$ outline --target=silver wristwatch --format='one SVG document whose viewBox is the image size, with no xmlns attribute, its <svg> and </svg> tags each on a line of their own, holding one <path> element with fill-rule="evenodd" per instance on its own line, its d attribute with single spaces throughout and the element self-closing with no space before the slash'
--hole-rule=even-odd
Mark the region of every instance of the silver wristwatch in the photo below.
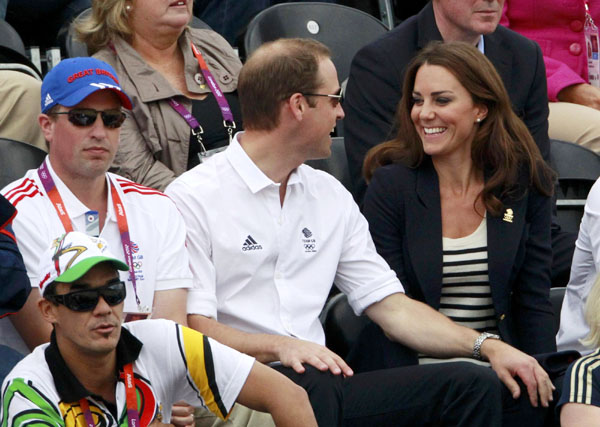
<svg viewBox="0 0 600 427">
<path fill-rule="evenodd" d="M 482 332 L 477 338 L 474 343 L 472 357 L 478 360 L 482 360 L 481 349 L 481 347 L 484 341 L 489 338 L 494 339 L 501 340 L 500 336 L 498 335 L 487 332 Z"/>
</svg>

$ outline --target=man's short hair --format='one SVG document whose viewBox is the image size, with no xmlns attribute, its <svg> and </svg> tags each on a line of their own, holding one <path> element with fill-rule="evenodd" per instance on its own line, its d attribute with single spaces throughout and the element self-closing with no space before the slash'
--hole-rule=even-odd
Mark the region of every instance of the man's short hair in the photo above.
<svg viewBox="0 0 600 427">
<path fill-rule="evenodd" d="M 278 125 L 280 107 L 281 103 L 295 93 L 311 93 L 316 91 L 322 83 L 318 75 L 319 64 L 322 59 L 330 58 L 330 51 L 324 44 L 312 39 L 291 38 L 293 39 L 281 39 L 263 44 L 249 58 L 243 67 L 239 77 L 238 90 L 244 124 L 244 128 L 250 130 L 272 130 Z M 310 106 L 314 101 L 307 98 Z"/>
</svg>

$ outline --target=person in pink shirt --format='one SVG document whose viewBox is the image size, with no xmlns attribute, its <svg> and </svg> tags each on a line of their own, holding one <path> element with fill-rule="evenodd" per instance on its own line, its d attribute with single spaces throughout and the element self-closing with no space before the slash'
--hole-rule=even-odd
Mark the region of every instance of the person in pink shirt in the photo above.
<svg viewBox="0 0 600 427">
<path fill-rule="evenodd" d="M 600 96 L 600 88 L 590 85 L 586 49 L 586 41 L 584 29 L 586 13 L 585 6 L 587 2 L 591 17 L 596 21 L 596 25 L 600 24 L 600 0 L 505 0 L 504 9 L 501 24 L 537 42 L 540 46 L 543 52 L 546 69 L 550 113 L 549 118 L 549 134 L 550 138 L 574 142 L 600 153 Z"/>
</svg>

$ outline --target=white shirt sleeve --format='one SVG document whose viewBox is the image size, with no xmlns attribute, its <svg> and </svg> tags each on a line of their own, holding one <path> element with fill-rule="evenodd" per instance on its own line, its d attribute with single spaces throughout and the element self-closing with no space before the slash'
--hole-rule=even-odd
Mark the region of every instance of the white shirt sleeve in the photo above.
<svg viewBox="0 0 600 427">
<path fill-rule="evenodd" d="M 391 270 L 385 260 L 377 253 L 368 228 L 368 224 L 349 194 L 346 206 L 339 208 L 348 211 L 344 247 L 339 262 L 336 274 L 335 283 L 348 297 L 348 301 L 356 315 L 361 315 L 366 308 L 375 303 L 394 293 L 405 292 L 396 276 L 395 272 Z"/>
<path fill-rule="evenodd" d="M 580 227 L 573 258 L 570 279 L 567 288 L 561 312 L 560 327 L 557 337 L 557 343 L 559 350 L 575 349 L 586 355 L 594 349 L 585 347 L 579 340 L 585 338 L 589 332 L 589 327 L 586 322 L 584 315 L 587 298 L 600 270 L 600 180 L 598 180 L 591 189 L 587 199 Z"/>
<path fill-rule="evenodd" d="M 155 249 L 159 252 L 155 290 L 165 290 L 179 288 L 191 288 L 193 284 L 192 274 L 189 263 L 189 255 L 185 245 L 186 235 L 186 229 L 182 218 L 173 201 L 165 199 L 165 208 L 155 214 L 161 218 L 161 224 L 157 224 L 156 230 L 161 236 L 161 243 L 160 247 Z"/>
<path fill-rule="evenodd" d="M 162 389 L 161 395 L 171 399 L 162 401 L 165 413 L 170 413 L 170 408 L 175 401 L 183 400 L 194 406 L 205 407 L 220 417 L 225 418 L 233 406 L 254 364 L 253 358 L 221 344 L 194 330 L 163 319 L 129 322 L 125 327 L 144 344 L 137 363 L 145 363 L 157 367 L 150 378 L 154 386 Z"/>
<path fill-rule="evenodd" d="M 187 231 L 186 243 L 190 259 L 190 266 L 193 276 L 193 286 L 188 292 L 188 303 L 187 308 L 188 314 L 199 314 L 216 319 L 217 313 L 216 281 L 215 270 L 211 257 L 210 235 L 204 206 L 197 202 L 193 193 L 186 183 L 179 179 L 171 183 L 166 189 L 166 193 L 174 202 L 182 215 Z"/>
</svg>

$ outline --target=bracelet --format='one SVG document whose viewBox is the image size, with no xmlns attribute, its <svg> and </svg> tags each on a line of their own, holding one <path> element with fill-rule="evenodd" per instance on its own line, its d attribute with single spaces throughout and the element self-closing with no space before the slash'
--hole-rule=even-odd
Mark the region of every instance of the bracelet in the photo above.
<svg viewBox="0 0 600 427">
<path fill-rule="evenodd" d="M 477 338 L 474 343 L 472 357 L 478 360 L 483 360 L 481 353 L 481 347 L 484 341 L 489 338 L 494 339 L 501 340 L 500 336 L 498 335 L 487 332 L 482 332 Z"/>
</svg>

